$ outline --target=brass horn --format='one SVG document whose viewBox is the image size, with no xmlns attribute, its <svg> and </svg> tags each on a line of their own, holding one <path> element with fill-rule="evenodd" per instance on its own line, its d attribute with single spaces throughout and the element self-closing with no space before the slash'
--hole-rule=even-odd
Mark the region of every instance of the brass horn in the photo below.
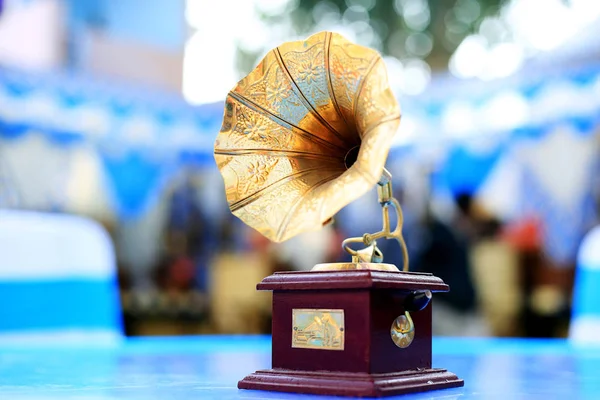
<svg viewBox="0 0 600 400">
<path fill-rule="evenodd" d="M 392 141 L 400 123 L 400 108 L 388 84 L 385 63 L 376 51 L 351 43 L 337 33 L 321 32 L 305 40 L 286 43 L 270 51 L 252 72 L 231 90 L 226 99 L 223 125 L 215 143 L 215 159 L 224 179 L 227 201 L 233 214 L 271 240 L 279 243 L 300 233 L 320 229 L 342 208 L 379 184 L 379 201 L 383 208 L 384 227 L 381 232 L 344 240 L 344 248 L 352 255 L 354 264 L 365 262 L 364 250 L 353 250 L 349 244 L 356 242 L 372 247 L 372 263 L 383 259 L 374 242 L 380 238 L 396 238 L 401 245 L 405 259 L 404 270 L 408 269 L 408 259 L 401 233 L 402 217 L 399 205 L 392 195 L 390 177 L 384 166 Z M 390 228 L 389 208 L 398 212 L 398 223 L 395 229 Z"/>
</svg>

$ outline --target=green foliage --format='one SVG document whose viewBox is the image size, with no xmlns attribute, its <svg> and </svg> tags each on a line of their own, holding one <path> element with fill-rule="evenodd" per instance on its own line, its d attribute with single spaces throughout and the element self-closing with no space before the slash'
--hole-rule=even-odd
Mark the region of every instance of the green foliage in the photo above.
<svg viewBox="0 0 600 400">
<path fill-rule="evenodd" d="M 302 36 L 306 36 L 314 31 L 327 29 L 328 25 L 322 18 L 323 9 L 331 15 L 337 15 L 338 20 L 328 20 L 332 25 L 343 24 L 351 29 L 356 26 L 364 27 L 369 36 L 377 36 L 368 43 L 361 43 L 375 48 L 385 55 L 393 56 L 399 59 L 416 58 L 424 59 L 434 69 L 447 68 L 449 58 L 463 39 L 468 35 L 475 32 L 484 18 L 495 14 L 507 0 L 297 0 L 280 15 L 263 15 L 264 22 L 268 25 L 276 23 L 286 17 L 291 25 L 291 30 Z M 238 62 L 239 68 L 248 71 L 262 53 L 249 53 L 240 48 Z M 357 31 L 357 37 L 361 39 L 361 33 Z"/>
</svg>

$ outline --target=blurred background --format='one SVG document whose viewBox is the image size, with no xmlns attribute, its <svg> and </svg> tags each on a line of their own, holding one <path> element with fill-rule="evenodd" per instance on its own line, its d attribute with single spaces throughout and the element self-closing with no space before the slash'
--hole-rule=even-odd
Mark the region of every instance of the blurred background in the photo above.
<svg viewBox="0 0 600 400">
<path fill-rule="evenodd" d="M 270 332 L 270 294 L 255 292 L 255 284 L 274 271 L 311 269 L 315 263 L 348 260 L 339 247 L 343 237 L 381 229 L 380 210 L 374 191 L 344 209 L 327 229 L 277 245 L 269 243 L 230 214 L 212 154 L 213 143 L 222 123 L 224 95 L 274 46 L 324 30 L 337 31 L 350 40 L 380 50 L 387 65 L 390 81 L 403 109 L 403 119 L 387 164 L 405 214 L 405 234 L 414 271 L 434 272 L 452 287 L 451 293 L 436 295 L 434 330 L 439 335 L 558 337 L 568 335 L 577 252 L 585 234 L 600 221 L 600 2 L 593 0 L 137 0 L 4 0 L 0 2 L 0 208 L 82 216 L 99 222 L 109 234 L 115 250 L 124 334 L 133 335 Z M 400 250 L 393 244 L 379 243 L 388 261 L 401 266 Z"/>
</svg>

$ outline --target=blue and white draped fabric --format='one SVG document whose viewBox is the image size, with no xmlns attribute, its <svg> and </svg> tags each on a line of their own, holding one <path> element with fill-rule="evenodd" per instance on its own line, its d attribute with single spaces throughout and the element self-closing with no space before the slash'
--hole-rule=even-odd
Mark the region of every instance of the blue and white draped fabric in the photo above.
<svg viewBox="0 0 600 400">
<path fill-rule="evenodd" d="M 83 147 L 93 148 L 101 157 L 107 184 L 113 196 L 114 209 L 122 217 L 133 218 L 142 214 L 161 194 L 167 180 L 173 179 L 183 167 L 203 168 L 213 165 L 212 151 L 215 134 L 219 130 L 223 113 L 222 102 L 193 108 L 174 95 L 64 74 L 33 74 L 1 68 L 0 73 L 0 139 L 7 143 L 15 144 L 34 135 L 44 137 L 48 144 L 60 149 Z M 488 185 L 488 179 L 498 176 L 513 148 L 523 141 L 542 146 L 559 127 L 566 126 L 578 132 L 591 132 L 600 122 L 600 65 L 590 65 L 584 69 L 562 72 L 553 76 L 540 76 L 521 81 L 514 80 L 509 84 L 496 83 L 478 84 L 469 89 L 467 83 L 460 82 L 460 90 L 451 87 L 444 92 L 443 84 L 433 87 L 423 97 L 401 97 L 404 115 L 396 145 L 411 150 L 411 157 L 418 158 L 425 168 L 448 167 L 441 177 L 447 192 L 469 191 L 478 193 L 483 190 L 487 199 L 499 198 L 493 188 L 507 185 Z M 549 186 L 537 167 L 524 163 L 529 178 L 538 187 L 539 203 L 549 207 L 544 213 L 573 221 L 582 220 L 576 215 L 569 216 L 569 207 L 579 207 L 580 203 L 565 205 L 561 194 Z M 148 172 L 127 189 L 128 176 L 136 170 Z M 390 165 L 397 158 L 406 157 L 406 151 L 396 149 L 390 152 Z M 557 251 L 556 256 L 561 259 L 574 252 L 571 245 L 569 251 Z M 483 152 L 479 143 L 485 143 L 487 150 Z M 8 179 L 3 170 L 2 180 Z M 515 197 L 522 198 L 517 190 Z"/>
<path fill-rule="evenodd" d="M 58 149 L 71 148 L 75 146 L 93 148 L 100 154 L 104 161 L 106 180 L 114 197 L 115 210 L 123 217 L 130 218 L 142 214 L 163 189 L 162 183 L 180 169 L 190 165 L 197 167 L 212 163 L 212 147 L 215 133 L 219 130 L 224 105 L 218 103 L 193 108 L 174 95 L 131 87 L 117 87 L 106 82 L 93 81 L 81 76 L 55 74 L 47 75 L 30 73 L 0 68 L 0 139 L 5 143 L 15 144 L 28 139 L 33 135 L 43 137 L 48 144 Z M 138 179 L 129 190 L 122 186 L 134 170 L 149 172 L 147 177 Z M 11 176 L 3 171 L 3 179 L 12 179 L 16 181 L 14 186 L 21 186 L 23 176 Z M 24 179 L 29 182 L 36 177 L 28 176 Z"/>
<path fill-rule="evenodd" d="M 122 326 L 116 274 L 116 263 L 112 244 L 107 234 L 97 223 L 83 218 L 63 215 L 16 211 L 0 211 L 0 302 L 0 341 L 37 341 L 66 340 L 71 343 L 78 342 L 114 343 L 122 338 Z"/>
<path fill-rule="evenodd" d="M 594 144 L 595 138 L 588 132 L 582 132 L 567 126 L 559 126 L 539 140 L 534 140 L 522 146 L 519 156 L 522 176 L 521 185 L 521 213 L 526 216 L 535 215 L 543 224 L 543 234 L 547 254 L 557 262 L 567 264 L 575 259 L 578 247 L 586 228 L 585 222 L 593 219 L 595 211 L 591 204 L 593 170 L 598 154 Z"/>
<path fill-rule="evenodd" d="M 587 234 L 581 246 L 578 256 L 578 263 L 576 271 L 573 300 L 573 309 L 569 335 L 571 340 L 575 343 L 582 344 L 587 344 L 591 343 L 600 344 L 600 238 L 600 225 Z"/>
<path fill-rule="evenodd" d="M 507 83 L 493 82 L 485 85 L 463 82 L 430 88 L 426 96 L 405 99 L 403 114 L 411 118 L 412 141 L 410 145 L 413 153 L 425 155 L 423 164 L 436 172 L 433 182 L 439 193 L 473 192 L 495 214 L 508 221 L 537 214 L 545 223 L 544 244 L 547 254 L 560 264 L 574 262 L 578 243 L 590 222 L 596 218 L 592 200 L 594 186 L 592 168 L 593 160 L 600 158 L 598 146 L 600 119 L 600 64 L 586 67 L 511 80 Z M 471 150 L 475 141 L 488 141 L 490 148 L 499 148 L 498 158 L 489 157 L 487 167 L 479 167 L 480 152 Z M 445 155 L 436 157 L 436 162 L 427 161 L 428 153 L 439 152 L 440 147 Z M 391 156 L 403 156 L 400 151 L 392 151 Z"/>
</svg>

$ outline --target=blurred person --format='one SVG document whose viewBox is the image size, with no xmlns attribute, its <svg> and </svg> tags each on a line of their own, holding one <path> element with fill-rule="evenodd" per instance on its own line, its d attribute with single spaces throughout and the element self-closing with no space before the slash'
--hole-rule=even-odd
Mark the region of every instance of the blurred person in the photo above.
<svg viewBox="0 0 600 400">
<path fill-rule="evenodd" d="M 477 300 L 491 335 L 496 336 L 520 336 L 519 319 L 523 304 L 523 296 L 520 288 L 521 282 L 517 250 L 503 237 L 503 224 L 476 204 L 471 206 L 476 210 L 470 212 L 477 226 L 475 236 L 471 242 L 470 255 L 473 280 L 477 290 Z"/>
<path fill-rule="evenodd" d="M 168 271 L 164 277 L 168 279 L 162 283 L 167 284 L 166 290 L 189 290 L 196 289 L 202 291 L 207 291 L 207 272 L 209 256 L 207 238 L 213 234 L 209 228 L 207 219 L 198 198 L 199 183 L 197 174 L 186 173 L 180 183 L 176 186 L 171 194 L 166 232 L 166 256 L 168 260 L 166 267 Z"/>
<path fill-rule="evenodd" d="M 179 333 L 191 329 L 190 333 L 197 333 L 200 324 L 206 319 L 209 310 L 206 306 L 208 283 L 207 276 L 209 261 L 206 250 L 207 244 L 205 236 L 209 229 L 202 209 L 197 199 L 198 183 L 194 174 L 186 173 L 181 181 L 176 184 L 167 202 L 167 219 L 162 233 L 163 239 L 160 258 L 153 268 L 149 278 L 153 281 L 153 286 L 142 291 L 136 290 L 127 302 L 126 313 L 130 321 L 130 332 Z"/>
<path fill-rule="evenodd" d="M 514 222 L 505 229 L 504 236 L 512 245 L 517 255 L 519 289 L 522 302 L 519 314 L 521 330 L 518 334 L 528 337 L 561 337 L 566 335 L 570 312 L 569 307 L 570 292 L 573 284 L 574 265 L 559 265 L 544 253 L 543 234 L 543 221 L 533 217 L 527 217 Z"/>
<path fill-rule="evenodd" d="M 477 312 L 477 295 L 471 274 L 471 261 L 469 255 L 469 247 L 476 231 L 471 215 L 471 198 L 467 195 L 459 195 L 455 200 L 457 211 L 451 226 L 445 223 L 430 212 L 426 217 L 424 227 L 423 245 L 413 261 L 415 271 L 428 272 L 443 279 L 452 289 L 447 293 L 436 293 L 435 298 L 435 305 L 433 309 L 433 333 L 437 335 L 466 336 L 480 336 L 488 333 Z"/>
<path fill-rule="evenodd" d="M 271 301 L 271 293 L 256 290 L 256 285 L 265 277 L 271 274 L 274 270 L 273 262 L 268 255 L 269 241 L 256 231 L 250 228 L 229 212 L 222 221 L 224 227 L 221 231 L 222 236 L 216 256 L 211 260 L 210 277 L 210 304 L 212 328 L 217 333 L 239 334 L 258 333 L 270 333 Z"/>
</svg>

